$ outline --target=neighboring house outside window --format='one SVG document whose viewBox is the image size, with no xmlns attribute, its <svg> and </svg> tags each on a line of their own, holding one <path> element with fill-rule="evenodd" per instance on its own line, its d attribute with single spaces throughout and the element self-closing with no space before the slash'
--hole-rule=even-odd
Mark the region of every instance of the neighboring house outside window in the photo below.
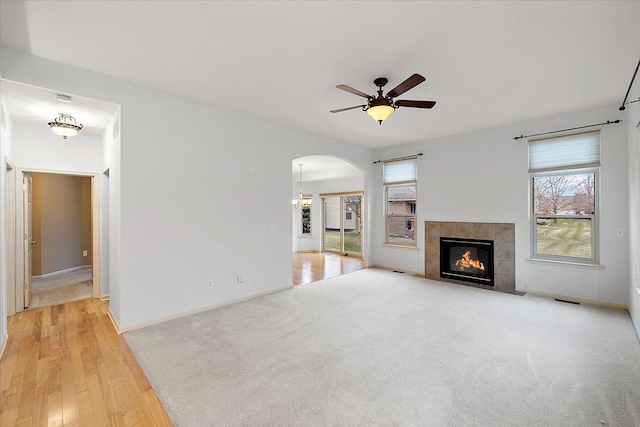
<svg viewBox="0 0 640 427">
<path fill-rule="evenodd" d="M 389 244 L 416 247 L 415 225 L 417 190 L 416 158 L 384 163 L 384 176 L 386 215 L 386 237 L 385 242 Z"/>
<path fill-rule="evenodd" d="M 529 141 L 529 170 L 530 174 L 532 258 L 561 261 L 598 263 L 598 190 L 599 184 L 600 148 L 600 132 L 591 132 Z"/>
</svg>

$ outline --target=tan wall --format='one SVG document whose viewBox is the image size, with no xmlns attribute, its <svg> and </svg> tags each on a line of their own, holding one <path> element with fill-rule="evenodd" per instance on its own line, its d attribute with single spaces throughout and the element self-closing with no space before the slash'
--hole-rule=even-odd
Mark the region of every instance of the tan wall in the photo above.
<svg viewBox="0 0 640 427">
<path fill-rule="evenodd" d="M 81 203 L 82 215 L 81 223 L 82 233 L 82 249 L 87 251 L 87 256 L 83 257 L 83 261 L 82 265 L 87 266 L 92 264 L 92 229 L 91 206 L 91 178 L 87 177 L 83 177 L 81 180 L 81 189 L 82 199 Z"/>
<path fill-rule="evenodd" d="M 91 265 L 91 207 L 90 178 L 64 175 L 33 173 L 33 239 L 37 241 L 33 249 L 33 275 L 41 275 L 84 265 Z M 81 256 L 83 249 L 88 251 L 88 257 Z"/>
</svg>

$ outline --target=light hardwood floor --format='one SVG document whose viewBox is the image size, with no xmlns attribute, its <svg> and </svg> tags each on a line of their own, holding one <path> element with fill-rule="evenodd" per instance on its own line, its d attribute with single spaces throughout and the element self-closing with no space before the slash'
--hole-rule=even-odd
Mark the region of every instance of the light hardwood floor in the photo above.
<svg viewBox="0 0 640 427">
<path fill-rule="evenodd" d="M 336 254 L 322 253 L 293 253 L 293 282 L 294 286 L 300 285 L 357 271 L 365 268 L 363 260 L 358 258 L 341 256 Z"/>
<path fill-rule="evenodd" d="M 0 363 L 0 388 L 1 392 L 0 413 L 0 426 L 168 426 L 172 424 L 146 377 L 124 339 L 116 333 L 107 315 L 108 303 L 95 299 L 86 299 L 53 306 L 24 311 L 11 317 L 9 323 L 9 336 L 5 352 Z"/>
<path fill-rule="evenodd" d="M 171 422 L 142 370 L 123 337 L 117 334 L 107 315 L 108 302 L 95 299 L 87 299 L 24 311 L 11 317 L 9 321 L 7 347 L 0 363 L 0 426 L 106 426 L 111 425 L 134 426 L 172 426 Z M 294 255 L 294 284 L 299 285 L 364 269 L 363 260 L 330 254 L 301 253 Z"/>
</svg>

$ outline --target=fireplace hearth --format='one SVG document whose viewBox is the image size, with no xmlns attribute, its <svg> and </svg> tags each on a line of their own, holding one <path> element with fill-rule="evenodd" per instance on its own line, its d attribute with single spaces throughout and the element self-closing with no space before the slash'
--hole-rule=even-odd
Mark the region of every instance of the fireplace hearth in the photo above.
<svg viewBox="0 0 640 427">
<path fill-rule="evenodd" d="M 489 240 L 467 239 L 448 237 L 440 237 L 440 277 L 445 278 L 464 281 L 489 286 L 494 286 L 494 258 L 493 241 Z"/>
</svg>

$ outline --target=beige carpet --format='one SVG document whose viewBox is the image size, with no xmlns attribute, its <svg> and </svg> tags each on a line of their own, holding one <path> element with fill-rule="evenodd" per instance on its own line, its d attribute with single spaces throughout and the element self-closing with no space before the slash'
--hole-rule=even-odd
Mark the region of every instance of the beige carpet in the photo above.
<svg viewBox="0 0 640 427">
<path fill-rule="evenodd" d="M 640 348 L 626 310 L 563 303 L 540 297 L 510 295 L 432 281 L 386 271 L 368 269 L 136 331 L 124 335 L 176 426 L 242 425 L 247 426 L 375 426 L 379 425 L 426 426 L 640 426 Z"/>
<path fill-rule="evenodd" d="M 34 278 L 32 281 L 32 297 L 28 308 L 32 309 L 45 306 L 51 306 L 73 301 L 89 298 L 93 296 L 92 268 L 82 268 L 75 271 L 56 275 L 45 278 Z"/>
</svg>

